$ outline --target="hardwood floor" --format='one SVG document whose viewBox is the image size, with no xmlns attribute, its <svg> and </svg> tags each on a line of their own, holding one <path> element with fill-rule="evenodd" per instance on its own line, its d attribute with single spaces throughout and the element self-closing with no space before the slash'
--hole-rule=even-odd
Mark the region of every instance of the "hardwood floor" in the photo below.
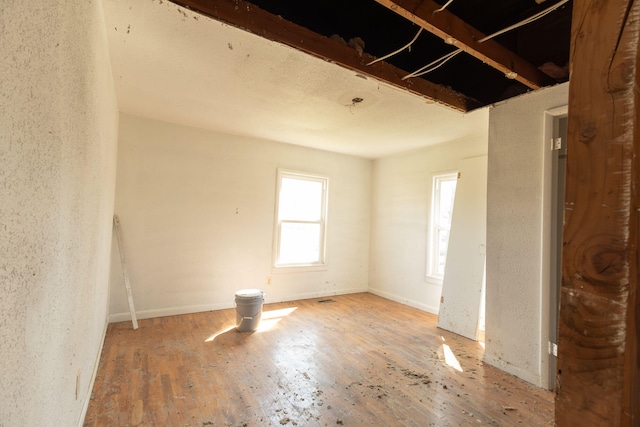
<svg viewBox="0 0 640 427">
<path fill-rule="evenodd" d="M 356 294 L 264 305 L 261 329 L 253 333 L 235 331 L 235 309 L 143 320 L 139 321 L 139 329 L 133 330 L 129 321 L 109 325 L 100 365 L 84 426 L 336 426 L 553 426 L 553 395 L 481 362 L 483 349 L 480 344 L 438 329 L 436 316 L 366 293 Z M 461 371 L 447 364 L 445 344 L 458 361 Z"/>
</svg>

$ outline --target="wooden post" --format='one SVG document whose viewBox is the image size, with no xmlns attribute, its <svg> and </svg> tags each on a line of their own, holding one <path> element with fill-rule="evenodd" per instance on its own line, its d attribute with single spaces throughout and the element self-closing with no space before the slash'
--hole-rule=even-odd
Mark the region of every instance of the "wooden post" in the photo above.
<svg viewBox="0 0 640 427">
<path fill-rule="evenodd" d="M 557 426 L 640 426 L 640 358 L 638 350 L 640 307 L 638 296 L 638 231 L 639 223 L 638 186 L 640 145 L 638 57 L 638 43 L 640 32 L 640 3 L 632 0 L 575 0 L 573 7 L 566 192 L 563 262 L 555 420 Z"/>
</svg>

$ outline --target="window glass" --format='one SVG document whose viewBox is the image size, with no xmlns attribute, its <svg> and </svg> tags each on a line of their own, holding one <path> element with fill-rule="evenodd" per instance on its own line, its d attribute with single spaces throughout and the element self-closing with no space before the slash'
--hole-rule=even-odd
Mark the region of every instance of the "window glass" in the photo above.
<svg viewBox="0 0 640 427">
<path fill-rule="evenodd" d="M 432 191 L 431 227 L 427 267 L 427 276 L 436 282 L 441 283 L 444 276 L 445 270 L 451 224 L 457 180 L 457 173 L 446 173 L 442 174 L 434 175 Z"/>
<path fill-rule="evenodd" d="M 322 218 L 323 184 L 321 181 L 316 181 L 299 179 L 283 177 L 280 189 L 280 196 L 278 213 L 280 220 L 292 220 L 317 221 Z"/>
<path fill-rule="evenodd" d="M 320 261 L 320 247 L 321 229 L 320 224 L 283 223 L 281 227 L 281 238 L 279 264 L 308 264 Z"/>
<path fill-rule="evenodd" d="M 304 173 L 279 170 L 278 175 L 277 211 L 274 238 L 275 267 L 315 267 L 325 265 L 326 214 L 328 178 Z"/>
</svg>

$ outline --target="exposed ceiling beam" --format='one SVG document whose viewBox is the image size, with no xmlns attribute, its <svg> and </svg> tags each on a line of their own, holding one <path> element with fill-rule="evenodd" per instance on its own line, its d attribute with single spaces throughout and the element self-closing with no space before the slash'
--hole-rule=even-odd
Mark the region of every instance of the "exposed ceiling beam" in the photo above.
<svg viewBox="0 0 640 427">
<path fill-rule="evenodd" d="M 439 103 L 456 110 L 465 112 L 480 106 L 478 102 L 450 88 L 435 84 L 421 78 L 401 79 L 409 73 L 385 62 L 379 62 L 366 66 L 376 58 L 365 53 L 360 53 L 354 49 L 272 14 L 249 3 L 238 0 L 170 0 L 175 3 L 214 19 L 224 22 L 262 37 L 284 44 L 365 75 L 418 95 L 432 102 Z"/>
<path fill-rule="evenodd" d="M 374 0 L 378 3 L 386 7 L 444 40 L 445 42 L 453 45 L 502 72 L 508 77 L 516 80 L 532 89 L 538 89 L 553 83 L 550 79 L 531 64 L 497 42 L 491 39 L 482 42 L 478 42 L 487 36 L 477 30 L 447 10 L 433 13 L 442 7 L 433 1 L 429 0 Z"/>
</svg>

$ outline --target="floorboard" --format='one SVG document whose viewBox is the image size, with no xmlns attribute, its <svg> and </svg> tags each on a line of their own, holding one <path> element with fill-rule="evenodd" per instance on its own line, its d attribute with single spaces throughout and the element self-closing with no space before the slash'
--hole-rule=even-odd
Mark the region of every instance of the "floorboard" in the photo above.
<svg viewBox="0 0 640 427">
<path fill-rule="evenodd" d="M 140 320 L 138 330 L 133 330 L 129 321 L 109 325 L 98 372 L 84 426 L 248 426 L 336 426 L 553 426 L 553 394 L 481 362 L 483 350 L 480 344 L 437 328 L 437 316 L 367 293 L 322 298 L 264 305 L 261 329 L 252 333 L 235 331 L 235 309 Z M 449 348 L 459 364 L 459 370 L 447 363 L 445 345 Z"/>
</svg>

